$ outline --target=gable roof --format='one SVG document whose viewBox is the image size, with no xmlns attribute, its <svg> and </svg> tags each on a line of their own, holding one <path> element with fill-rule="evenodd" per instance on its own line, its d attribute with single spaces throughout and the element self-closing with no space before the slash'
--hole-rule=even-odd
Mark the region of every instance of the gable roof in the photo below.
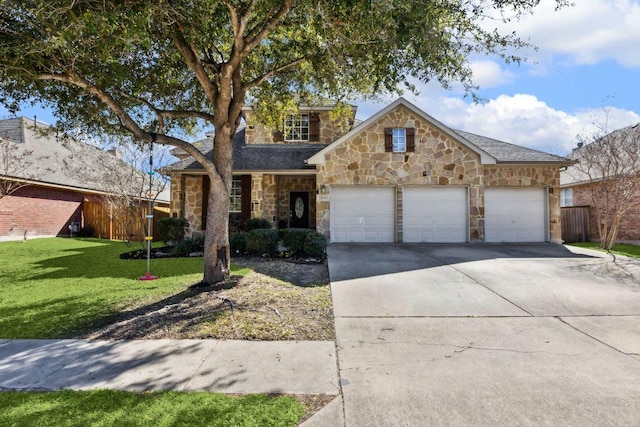
<svg viewBox="0 0 640 427">
<path fill-rule="evenodd" d="M 513 164 L 528 163 L 545 164 L 549 163 L 563 165 L 572 163 L 569 159 L 497 140 L 466 132 L 453 130 L 405 99 L 401 97 L 355 127 L 349 132 L 307 160 L 309 164 L 323 164 L 326 155 L 337 148 L 398 107 L 403 106 L 451 138 L 477 154 L 480 158 L 481 164 Z"/>
<path fill-rule="evenodd" d="M 310 173 L 314 173 L 316 168 L 307 166 L 305 161 L 326 146 L 325 144 L 246 144 L 245 135 L 246 126 L 242 126 L 235 134 L 233 142 L 233 172 L 258 172 L 277 171 L 281 172 L 306 170 Z M 203 171 L 202 166 L 192 158 L 188 157 L 165 168 L 167 172 L 190 171 Z M 207 157 L 211 158 L 213 146 L 213 137 L 211 136 L 194 143 Z"/>
<path fill-rule="evenodd" d="M 403 106 L 411 111 L 441 131 L 479 155 L 483 164 L 490 164 L 495 163 L 495 159 L 486 152 L 475 146 L 468 141 L 440 122 L 405 99 L 401 97 L 364 121 L 360 124 L 313 156 L 307 160 L 309 164 L 323 164 L 325 160 L 326 155 L 360 133 L 372 124 L 400 106 Z"/>
<path fill-rule="evenodd" d="M 587 147 L 596 147 L 602 144 L 607 144 L 614 141 L 632 147 L 631 151 L 635 153 L 640 145 L 640 123 L 639 123 L 615 130 L 586 145 L 579 145 L 568 157 L 573 160 L 573 164 L 579 163 L 585 150 L 590 149 Z M 566 170 L 561 172 L 560 179 L 560 183 L 562 187 L 569 187 L 579 185 L 589 184 L 598 180 L 596 176 L 591 176 L 586 172 L 575 166 L 569 166 Z M 624 150 L 620 150 L 622 155 L 625 155 Z M 605 150 L 602 154 L 606 154 Z M 619 146 L 624 147 L 625 145 Z"/>
<path fill-rule="evenodd" d="M 39 131 L 45 130 L 50 126 L 22 117 L 0 120 L 0 137 L 11 144 L 17 158 L 21 156 L 25 159 L 24 164 L 10 171 L 0 170 L 1 174 L 9 172 L 13 175 L 2 175 L 9 179 L 43 185 L 59 187 L 71 190 L 102 194 L 109 193 L 109 187 L 103 183 L 103 176 L 99 172 L 104 165 L 110 165 L 114 169 L 131 170 L 132 166 L 110 153 L 85 143 L 69 138 L 62 140 L 47 134 L 41 135 Z M 158 196 L 156 200 L 160 202 L 169 202 L 169 189 L 165 188 Z M 139 175 L 141 180 L 148 179 L 146 174 L 141 171 L 135 171 L 135 175 Z M 0 163 L 3 155 L 0 150 Z M 144 198 L 144 193 L 139 196 Z"/>
<path fill-rule="evenodd" d="M 510 143 L 458 130 L 454 131 L 495 158 L 497 163 L 564 163 L 568 164 L 572 163 L 571 159 L 520 146 Z"/>
</svg>

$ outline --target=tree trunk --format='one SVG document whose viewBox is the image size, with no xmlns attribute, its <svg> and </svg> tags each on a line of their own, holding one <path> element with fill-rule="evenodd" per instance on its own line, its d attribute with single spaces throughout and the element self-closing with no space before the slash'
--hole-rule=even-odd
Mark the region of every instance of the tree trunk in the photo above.
<svg viewBox="0 0 640 427">
<path fill-rule="evenodd" d="M 214 151 L 213 162 L 216 167 L 217 173 L 209 172 L 210 186 L 208 197 L 207 219 L 206 223 L 204 257 L 204 283 L 214 284 L 228 279 L 230 267 L 229 227 L 229 197 L 232 181 L 232 142 L 233 134 L 228 126 L 220 126 L 214 137 Z"/>
<path fill-rule="evenodd" d="M 208 196 L 207 221 L 205 235 L 204 266 L 204 275 L 203 282 L 212 284 L 223 281 L 229 277 L 230 255 L 230 250 L 228 242 L 229 198 L 228 192 L 223 182 L 219 179 L 215 180 L 211 179 L 211 184 Z M 213 183 L 217 181 L 217 185 Z"/>
</svg>

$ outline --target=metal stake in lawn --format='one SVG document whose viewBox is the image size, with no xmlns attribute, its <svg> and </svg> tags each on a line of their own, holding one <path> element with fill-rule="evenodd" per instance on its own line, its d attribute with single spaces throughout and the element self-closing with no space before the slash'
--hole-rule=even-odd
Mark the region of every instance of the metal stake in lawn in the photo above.
<svg viewBox="0 0 640 427">
<path fill-rule="evenodd" d="M 138 278 L 140 280 L 156 280 L 158 276 L 152 276 L 150 272 L 151 244 L 153 239 L 152 232 L 153 222 L 152 224 L 153 216 L 153 200 L 154 194 L 152 191 L 152 181 L 154 173 L 153 170 L 153 142 L 155 142 L 155 134 L 152 134 L 152 140 L 149 144 L 149 169 L 148 173 L 149 177 L 149 189 L 146 195 L 148 200 L 148 209 L 146 217 L 148 221 L 147 230 L 147 235 L 145 238 L 147 245 L 147 270 L 145 275 Z"/>
</svg>

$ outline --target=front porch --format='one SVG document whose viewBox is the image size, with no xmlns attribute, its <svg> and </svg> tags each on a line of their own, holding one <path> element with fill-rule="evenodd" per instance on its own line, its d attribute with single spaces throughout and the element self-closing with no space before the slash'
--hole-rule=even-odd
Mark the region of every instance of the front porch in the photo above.
<svg viewBox="0 0 640 427">
<path fill-rule="evenodd" d="M 291 174 L 251 173 L 234 175 L 230 199 L 230 211 L 229 226 L 232 231 L 240 230 L 244 222 L 250 218 L 264 218 L 275 228 L 303 228 L 316 229 L 316 176 L 312 174 Z M 188 235 L 205 230 L 208 201 L 206 195 L 209 190 L 209 177 L 201 174 L 183 174 L 177 179 L 173 179 L 171 185 L 171 217 L 185 217 L 190 225 Z"/>
</svg>

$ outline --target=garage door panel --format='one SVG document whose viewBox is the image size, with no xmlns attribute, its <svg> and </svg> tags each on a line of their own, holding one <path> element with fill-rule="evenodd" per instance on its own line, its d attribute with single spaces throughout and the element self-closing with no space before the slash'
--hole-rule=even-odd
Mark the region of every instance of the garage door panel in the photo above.
<svg viewBox="0 0 640 427">
<path fill-rule="evenodd" d="M 407 242 L 454 243 L 466 242 L 468 238 L 468 205 L 466 189 L 453 187 L 423 188 L 404 188 L 403 197 L 403 240 Z"/>
<path fill-rule="evenodd" d="M 339 187 L 332 189 L 330 210 L 331 238 L 332 242 L 395 242 L 395 188 L 383 188 Z"/>
<path fill-rule="evenodd" d="M 546 240 L 546 215 L 545 190 L 540 188 L 511 188 L 509 189 L 485 189 L 485 241 L 490 242 L 542 242 Z"/>
</svg>

